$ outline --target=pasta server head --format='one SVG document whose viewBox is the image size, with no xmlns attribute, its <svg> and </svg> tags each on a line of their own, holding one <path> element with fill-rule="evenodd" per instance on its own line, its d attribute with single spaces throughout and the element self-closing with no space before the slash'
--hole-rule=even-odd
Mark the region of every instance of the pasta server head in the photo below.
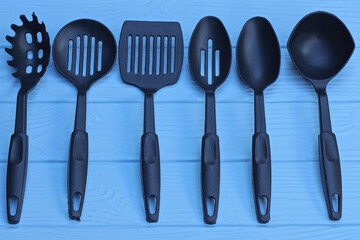
<svg viewBox="0 0 360 240">
<path fill-rule="evenodd" d="M 13 67 L 16 71 L 12 75 L 20 80 L 22 89 L 28 91 L 33 88 L 44 74 L 49 62 L 50 50 L 50 45 L 49 36 L 46 30 L 45 24 L 43 22 L 40 24 L 36 15 L 33 12 L 33 20 L 29 21 L 23 14 L 20 18 L 24 25 L 18 26 L 12 23 L 11 27 L 15 32 L 15 36 L 6 36 L 7 41 L 11 43 L 12 48 L 5 48 L 5 51 L 12 56 L 12 59 L 7 62 L 9 66 Z"/>
</svg>

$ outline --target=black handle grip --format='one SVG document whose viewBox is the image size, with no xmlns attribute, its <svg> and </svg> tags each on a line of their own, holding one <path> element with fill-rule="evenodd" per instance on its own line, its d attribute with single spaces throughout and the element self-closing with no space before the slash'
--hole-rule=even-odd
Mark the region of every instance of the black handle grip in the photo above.
<svg viewBox="0 0 360 240">
<path fill-rule="evenodd" d="M 160 161 L 159 148 L 158 137 L 155 133 L 150 132 L 142 134 L 141 145 L 141 159 L 142 181 L 144 201 L 146 216 L 146 220 L 149 222 L 157 222 L 159 217 L 160 195 Z"/>
<path fill-rule="evenodd" d="M 86 131 L 80 130 L 76 130 L 71 134 L 70 153 L 69 165 L 68 180 L 68 195 L 69 217 L 75 220 L 80 220 L 81 215 L 85 196 L 85 192 L 87 176 L 88 162 L 88 135 Z"/>
<path fill-rule="evenodd" d="M 329 217 L 332 220 L 340 220 L 342 213 L 342 186 L 341 173 L 340 160 L 339 156 L 337 143 L 335 134 L 331 132 L 322 132 L 319 136 L 319 146 L 320 168 L 322 178 L 323 188 L 325 196 Z"/>
<path fill-rule="evenodd" d="M 9 155 L 8 157 L 7 178 L 7 197 L 6 195 L 7 202 L 7 212 L 8 222 L 12 224 L 17 224 L 20 220 L 22 209 L 23 204 L 26 181 L 27 170 L 28 160 L 28 136 L 24 133 L 16 133 L 11 136 Z"/>
<path fill-rule="evenodd" d="M 219 139 L 216 134 L 211 133 L 209 134 L 205 134 L 202 139 L 202 153 L 201 164 L 202 186 L 202 196 L 203 210 L 204 222 L 208 224 L 215 224 L 217 219 L 219 198 L 220 180 L 220 160 Z"/>
<path fill-rule="evenodd" d="M 253 136 L 253 151 L 252 155 L 253 177 L 254 196 L 257 219 L 259 223 L 265 223 L 269 222 L 270 218 L 271 189 L 271 164 L 270 145 L 269 138 L 268 134 L 264 133 L 255 133 Z"/>
</svg>

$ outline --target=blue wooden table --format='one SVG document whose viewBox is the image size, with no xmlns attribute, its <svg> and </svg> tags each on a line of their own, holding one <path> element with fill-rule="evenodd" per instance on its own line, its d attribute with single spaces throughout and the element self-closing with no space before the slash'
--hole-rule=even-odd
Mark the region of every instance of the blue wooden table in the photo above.
<svg viewBox="0 0 360 240">
<path fill-rule="evenodd" d="M 321 239 L 325 238 L 356 239 L 360 232 L 360 144 L 360 53 L 358 47 L 345 68 L 328 86 L 333 131 L 337 136 L 341 160 L 343 183 L 343 218 L 338 222 L 332 222 L 328 218 L 320 177 L 317 144 L 319 130 L 317 97 L 311 86 L 294 69 L 286 48 L 287 39 L 296 23 L 309 12 L 322 10 L 334 13 L 347 25 L 357 45 L 360 45 L 360 1 L 354 0 L 333 1 L 271 0 L 204 0 L 200 1 L 184 0 L 136 0 L 128 1 L 110 0 L 96 1 L 74 0 L 50 1 L 46 0 L 30 1 L 12 0 L 2 4 L 0 11 L 0 80 L 0 239 L 154 239 Z M 59 75 L 51 61 L 44 77 L 29 96 L 28 105 L 29 163 L 25 200 L 20 225 L 7 224 L 5 194 L 7 157 L 10 137 L 14 127 L 16 95 L 21 83 L 10 75 L 13 70 L 5 63 L 9 58 L 3 48 L 9 46 L 4 35 L 12 35 L 11 23 L 20 24 L 19 14 L 29 15 L 34 11 L 45 22 L 52 41 L 61 27 L 70 21 L 80 18 L 94 18 L 108 26 L 118 41 L 122 24 L 126 20 L 175 20 L 181 23 L 185 46 L 184 64 L 179 82 L 156 93 L 155 98 L 156 127 L 160 143 L 162 181 L 160 218 L 158 224 L 149 224 L 145 220 L 140 178 L 139 154 L 143 115 L 143 93 L 134 87 L 124 84 L 120 78 L 118 62 L 107 76 L 96 83 L 88 93 L 87 129 L 89 134 L 89 169 L 85 203 L 81 222 L 69 220 L 67 210 L 67 167 L 70 135 L 73 129 L 76 97 L 76 87 Z M 187 50 L 192 31 L 199 19 L 207 15 L 215 15 L 222 20 L 228 31 L 234 51 L 238 35 L 246 20 L 257 15 L 268 18 L 277 33 L 281 47 L 282 64 L 279 79 L 265 91 L 267 129 L 271 139 L 272 163 L 272 189 L 271 222 L 265 225 L 257 223 L 254 209 L 251 179 L 251 139 L 253 132 L 253 92 L 239 81 L 234 54 L 229 79 L 217 90 L 217 121 L 221 152 L 221 188 L 218 221 L 214 227 L 203 224 L 200 185 L 200 153 L 204 124 L 204 93 L 193 81 L 189 71 Z"/>
</svg>

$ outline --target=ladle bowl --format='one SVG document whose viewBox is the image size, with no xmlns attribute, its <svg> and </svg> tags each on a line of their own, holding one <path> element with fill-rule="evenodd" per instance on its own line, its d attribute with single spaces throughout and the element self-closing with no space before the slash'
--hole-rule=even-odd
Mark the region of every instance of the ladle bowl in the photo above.
<svg viewBox="0 0 360 240">
<path fill-rule="evenodd" d="M 330 80 L 341 71 L 351 57 L 355 47 L 354 41 L 349 31 L 341 20 L 334 15 L 326 12 L 314 12 L 304 17 L 295 27 L 290 36 L 287 46 L 291 59 L 297 69 L 304 77 L 312 82 L 316 80 Z"/>
</svg>

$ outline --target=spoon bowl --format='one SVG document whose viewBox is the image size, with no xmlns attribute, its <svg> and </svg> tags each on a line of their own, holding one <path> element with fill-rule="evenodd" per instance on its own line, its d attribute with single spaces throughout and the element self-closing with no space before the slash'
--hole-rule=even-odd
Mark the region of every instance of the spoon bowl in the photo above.
<svg viewBox="0 0 360 240">
<path fill-rule="evenodd" d="M 196 26 L 191 37 L 189 45 L 189 65 L 193 78 L 201 87 L 207 91 L 213 91 L 225 81 L 229 73 L 231 65 L 231 58 L 232 52 L 230 39 L 222 22 L 218 18 L 211 16 L 203 17 Z"/>
<path fill-rule="evenodd" d="M 278 77 L 280 70 L 280 48 L 278 40 L 274 30 L 268 20 L 262 17 L 254 17 L 246 22 L 239 36 L 237 44 L 237 62 L 238 72 L 242 81 L 257 92 L 261 92 L 268 86 L 274 82 Z"/>
<path fill-rule="evenodd" d="M 80 19 L 71 22 L 64 26 L 55 37 L 53 45 L 53 61 L 59 72 L 69 80 L 80 90 L 84 91 L 88 90 L 93 83 L 108 73 L 111 69 L 114 63 L 116 55 L 116 45 L 115 38 L 107 27 L 100 22 L 90 19 Z"/>
</svg>

